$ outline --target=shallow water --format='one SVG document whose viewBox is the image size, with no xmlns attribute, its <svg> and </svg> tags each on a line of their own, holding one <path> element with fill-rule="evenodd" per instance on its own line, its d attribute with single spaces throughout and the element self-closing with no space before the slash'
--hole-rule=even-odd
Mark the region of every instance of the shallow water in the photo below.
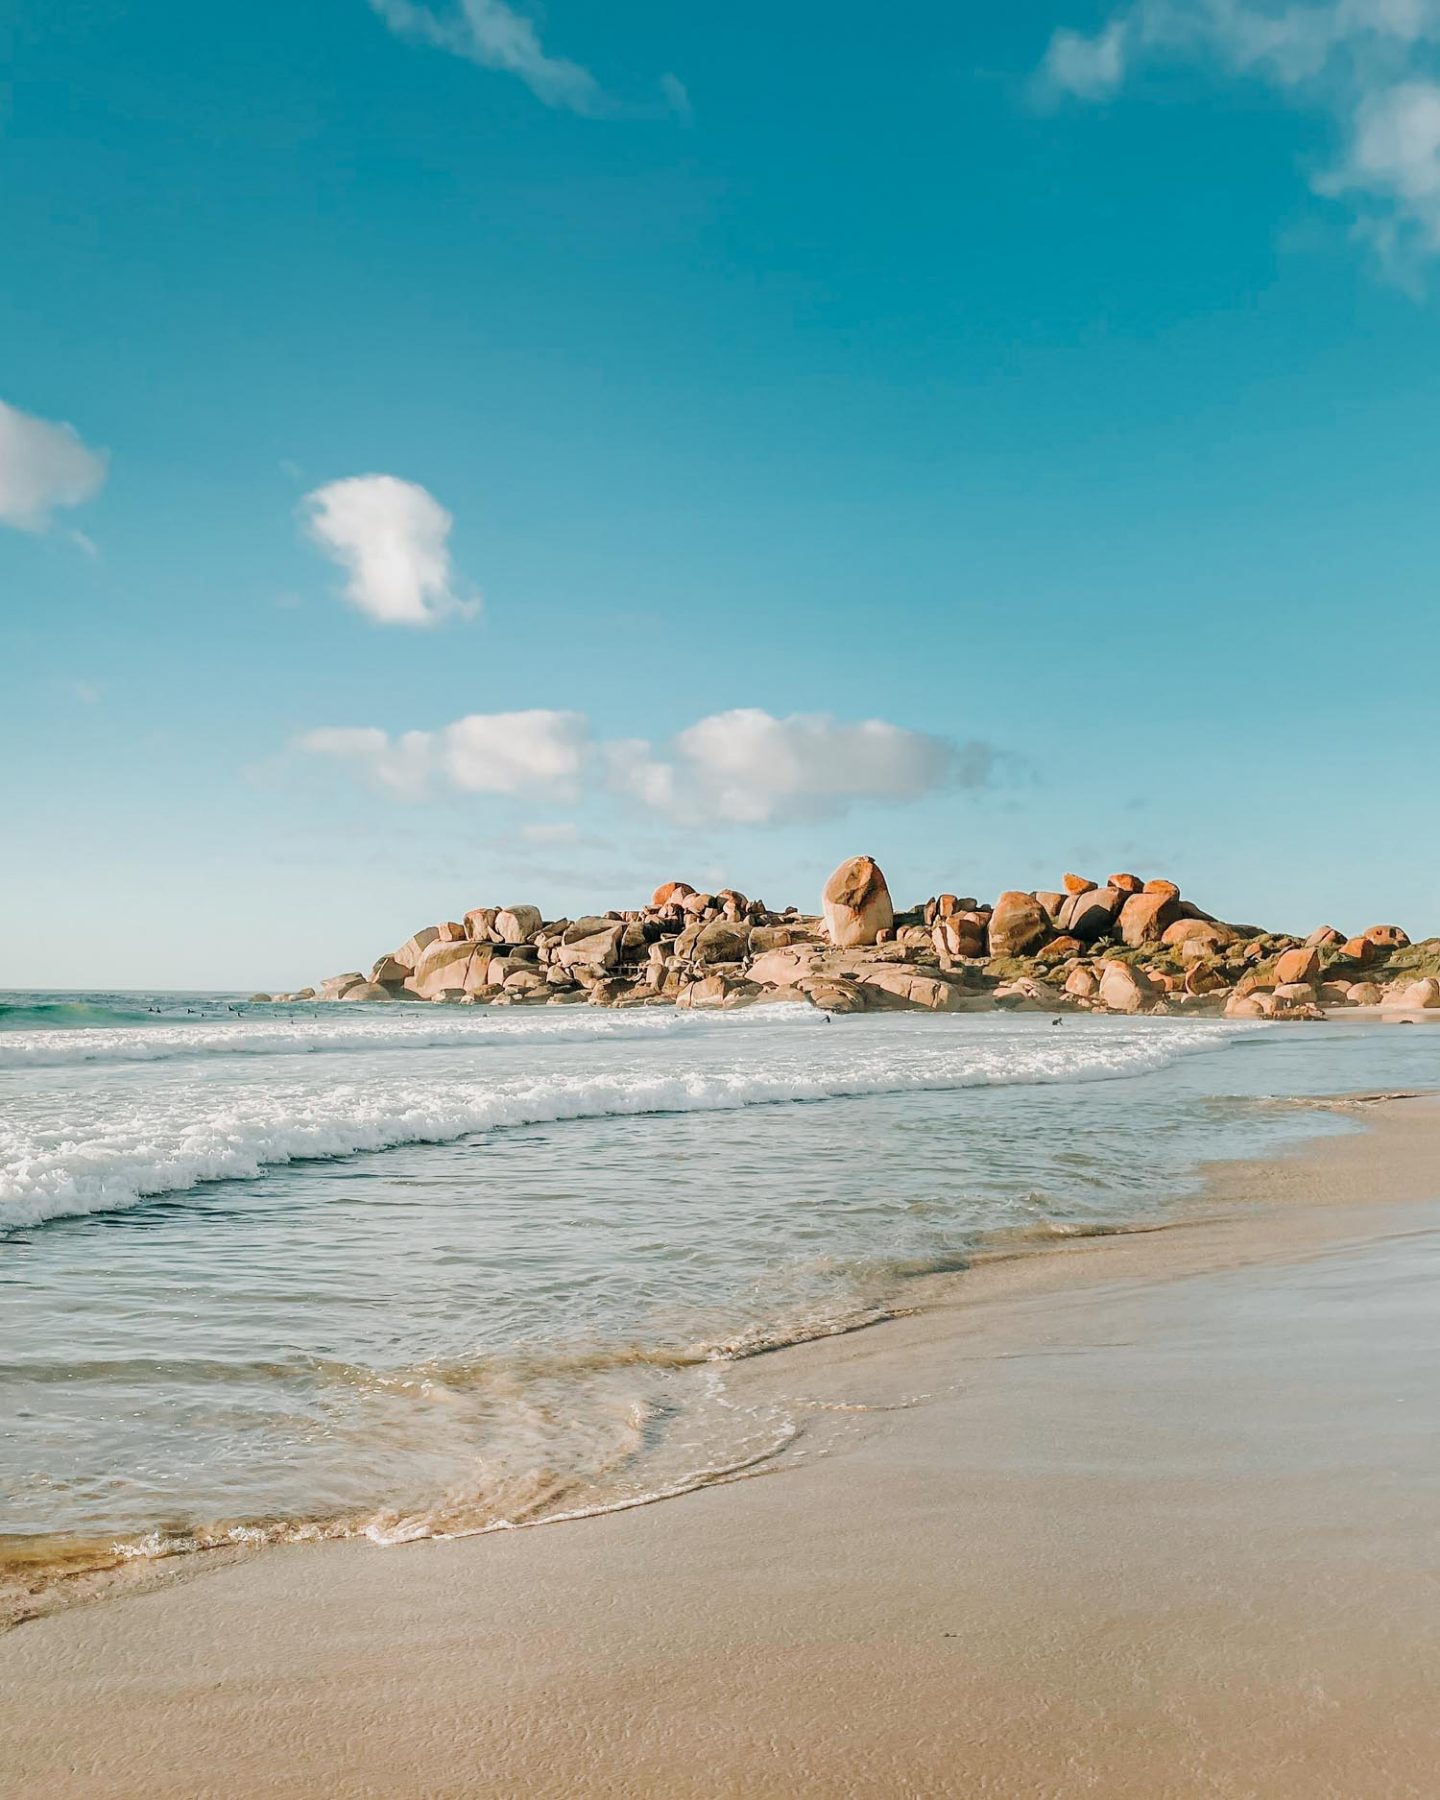
<svg viewBox="0 0 1440 1800">
<path fill-rule="evenodd" d="M 0 1558 L 25 1567 L 278 1537 L 364 1532 L 381 1541 L 523 1523 L 686 1488 L 786 1450 L 801 1426 L 781 1411 L 742 1408 L 725 1378 L 734 1357 L 901 1308 L 913 1277 L 955 1267 L 995 1238 L 1100 1229 L 1157 1218 L 1207 1159 L 1255 1154 L 1289 1137 L 1347 1126 L 1326 1112 L 1266 1104 L 1273 1097 L 1436 1084 L 1440 1032 L 1389 1025 L 1242 1027 L 1195 1020 L 893 1015 L 831 1021 L 805 1007 L 728 1014 L 358 1006 L 250 1008 L 225 996 L 0 997 Z"/>
</svg>

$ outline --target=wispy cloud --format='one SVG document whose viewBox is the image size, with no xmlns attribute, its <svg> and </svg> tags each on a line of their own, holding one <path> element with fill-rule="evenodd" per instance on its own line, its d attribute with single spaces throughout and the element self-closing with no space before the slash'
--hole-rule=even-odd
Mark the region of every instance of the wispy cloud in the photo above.
<svg viewBox="0 0 1440 1800">
<path fill-rule="evenodd" d="M 582 713 L 543 711 L 468 716 L 436 731 L 413 731 L 394 736 L 372 727 L 325 728 L 307 733 L 295 742 L 301 752 L 339 759 L 378 786 L 415 799 L 438 789 L 461 793 L 520 794 L 571 805 L 585 792 L 612 794 L 676 823 L 687 824 L 773 825 L 837 816 L 862 803 L 903 804 L 945 787 L 981 787 L 989 781 L 999 758 L 987 745 L 953 741 L 878 720 L 845 723 L 824 715 L 794 715 L 783 719 L 749 707 L 704 717 L 658 748 L 645 739 L 601 740 Z"/>
<path fill-rule="evenodd" d="M 575 61 L 546 52 L 534 22 L 504 0 L 439 0 L 433 7 L 410 0 L 370 0 L 371 7 L 398 35 L 433 46 L 483 67 L 517 76 L 544 105 L 590 117 L 662 111 L 688 121 L 692 113 L 689 96 L 682 82 L 670 72 L 660 76 L 660 105 L 637 109 L 623 104 L 608 94 L 590 70 Z"/>
<path fill-rule="evenodd" d="M 48 530 L 54 509 L 79 505 L 93 497 L 103 484 L 107 471 L 107 456 L 88 447 L 71 425 L 44 420 L 0 401 L 0 522 L 31 533 Z"/>
<path fill-rule="evenodd" d="M 1052 35 L 1036 84 L 1043 95 L 1095 102 L 1114 96 L 1145 65 L 1191 59 L 1210 63 L 1226 73 L 1263 82 L 1294 102 L 1324 111 L 1335 121 L 1339 146 L 1334 164 L 1311 178 L 1315 192 L 1351 204 L 1360 231 L 1378 251 L 1389 273 L 1409 282 L 1421 263 L 1440 253 L 1440 0 L 1325 0 L 1277 6 L 1262 0 L 1131 0 L 1091 35 L 1063 27 Z"/>
<path fill-rule="evenodd" d="M 343 591 L 351 604 L 378 623 L 427 628 L 451 614 L 471 615 L 479 608 L 479 599 L 458 594 L 448 546 L 453 517 L 424 487 L 389 475 L 370 474 L 338 480 L 313 491 L 301 502 L 301 513 L 310 539 L 348 574 Z"/>
</svg>

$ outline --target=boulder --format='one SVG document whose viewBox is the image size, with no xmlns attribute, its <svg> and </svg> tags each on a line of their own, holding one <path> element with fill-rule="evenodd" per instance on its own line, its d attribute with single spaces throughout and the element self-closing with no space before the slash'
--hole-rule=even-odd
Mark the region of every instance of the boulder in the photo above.
<svg viewBox="0 0 1440 1800">
<path fill-rule="evenodd" d="M 827 933 L 832 944 L 839 948 L 850 948 L 876 943 L 879 931 L 894 928 L 894 911 L 885 878 L 873 858 L 861 855 L 841 864 L 827 881 L 823 893 L 823 911 Z"/>
<path fill-rule="evenodd" d="M 1334 947 L 1344 943 L 1344 934 L 1333 926 L 1323 925 L 1314 930 L 1306 939 L 1306 944 L 1317 949 Z"/>
<path fill-rule="evenodd" d="M 1411 941 L 1405 931 L 1397 925 L 1371 925 L 1361 935 L 1379 949 L 1394 949 L 1408 947 Z"/>
<path fill-rule="evenodd" d="M 662 884 L 653 892 L 650 905 L 656 908 L 668 906 L 684 900 L 696 891 L 689 884 L 682 881 L 670 881 Z"/>
<path fill-rule="evenodd" d="M 819 1009 L 838 1014 L 847 1014 L 865 1011 L 875 996 L 874 990 L 868 996 L 863 986 L 840 978 L 815 976 L 797 984 L 805 994 L 808 1000 Z"/>
<path fill-rule="evenodd" d="M 272 994 L 261 992 L 257 992 L 249 996 L 249 1002 L 253 1004 L 268 1003 L 272 1002 Z"/>
<path fill-rule="evenodd" d="M 1075 998 L 1089 999 L 1095 997 L 1099 989 L 1099 978 L 1095 970 L 1087 964 L 1083 964 L 1070 971 L 1064 983 L 1064 992 Z"/>
<path fill-rule="evenodd" d="M 1116 960 L 1106 960 L 1101 967 L 1098 991 L 1099 1002 L 1110 1011 L 1128 1014 L 1150 1012 L 1163 996 L 1142 970 Z"/>
<path fill-rule="evenodd" d="M 684 912 L 693 917 L 701 917 L 713 906 L 713 895 L 692 891 L 680 898 L 680 904 Z"/>
<path fill-rule="evenodd" d="M 626 928 L 623 922 L 609 922 L 589 920 L 581 923 L 596 927 L 572 937 L 573 926 L 566 934 L 565 940 L 552 951 L 552 961 L 556 961 L 567 971 L 580 967 L 607 970 L 615 968 L 620 961 L 620 945 Z"/>
<path fill-rule="evenodd" d="M 496 913 L 493 924 L 493 929 L 500 942 L 512 945 L 528 942 L 539 930 L 542 923 L 542 915 L 537 907 L 526 905 L 505 907 Z"/>
<path fill-rule="evenodd" d="M 1256 1019 L 1266 1017 L 1274 1006 L 1268 995 L 1262 998 L 1252 994 L 1242 994 L 1235 992 L 1227 999 L 1224 1009 L 1225 1018 Z"/>
<path fill-rule="evenodd" d="M 1184 978 L 1184 991 L 1193 996 L 1216 992 L 1226 985 L 1224 977 L 1212 964 L 1197 963 L 1188 969 Z"/>
<path fill-rule="evenodd" d="M 1069 898 L 1068 894 L 1062 892 L 1037 890 L 1034 897 L 1044 910 L 1052 926 L 1058 923 L 1059 916 Z"/>
<path fill-rule="evenodd" d="M 1277 984 L 1273 992 L 1277 1008 L 1281 1010 L 1292 1011 L 1298 1007 L 1314 1006 L 1317 997 L 1315 985 L 1306 981 L 1288 981 Z"/>
<path fill-rule="evenodd" d="M 858 984 L 879 990 L 904 1005 L 940 1011 L 961 1010 L 963 1003 L 962 990 L 952 983 L 919 972 L 902 964 L 883 963 L 864 967 L 855 971 Z"/>
<path fill-rule="evenodd" d="M 1272 971 L 1277 988 L 1281 985 L 1299 983 L 1315 984 L 1320 972 L 1320 958 L 1317 950 L 1309 944 L 1283 952 L 1277 959 Z"/>
<path fill-rule="evenodd" d="M 986 954 L 986 928 L 977 920 L 955 915 L 937 920 L 932 930 L 931 941 L 938 954 L 955 958 L 980 958 Z"/>
<path fill-rule="evenodd" d="M 374 982 L 361 982 L 347 988 L 340 997 L 343 1002 L 362 1001 L 390 1001 L 394 996 L 384 987 Z"/>
<path fill-rule="evenodd" d="M 1118 889 L 1107 887 L 1087 890 L 1073 896 L 1063 913 L 1060 922 L 1061 930 L 1087 944 L 1112 934 L 1126 896 Z"/>
<path fill-rule="evenodd" d="M 722 974 L 710 974 L 690 983 L 678 992 L 674 1003 L 680 1009 L 702 1009 L 723 1006 L 732 993 L 737 992 L 738 984 Z"/>
<path fill-rule="evenodd" d="M 457 921 L 446 921 L 435 927 L 436 936 L 438 941 L 447 942 L 456 942 L 463 941 L 470 935 L 465 925 Z"/>
<path fill-rule="evenodd" d="M 1412 982 L 1402 987 L 1389 990 L 1384 995 L 1381 1003 L 1386 1009 L 1418 1010 L 1429 1010 L 1440 1009 L 1440 980 L 1432 977 Z"/>
<path fill-rule="evenodd" d="M 1167 893 L 1148 893 L 1143 891 L 1124 900 L 1119 917 L 1120 936 L 1126 945 L 1132 948 L 1161 940 L 1164 932 L 1178 918 L 1178 903 L 1175 895 Z"/>
<path fill-rule="evenodd" d="M 1033 894 L 1016 891 L 1008 891 L 1000 895 L 990 918 L 988 932 L 988 949 L 991 957 L 1020 956 L 1029 953 L 1051 934 L 1051 922 L 1043 906 Z"/>
<path fill-rule="evenodd" d="M 1062 878 L 1062 886 L 1067 894 L 1072 896 L 1093 891 L 1098 884 L 1088 879 L 1072 873 L 1065 873 Z"/>
<path fill-rule="evenodd" d="M 704 964 L 733 963 L 743 961 L 748 954 L 750 933 L 748 928 L 741 927 L 724 920 L 718 920 L 701 926 L 688 953 L 694 961 Z"/>
<path fill-rule="evenodd" d="M 1125 895 L 1141 894 L 1144 885 L 1140 878 L 1132 873 L 1121 872 L 1109 876 L 1105 885 Z"/>
<path fill-rule="evenodd" d="M 756 926 L 751 930 L 749 942 L 751 953 L 757 955 L 773 950 L 808 941 L 811 935 L 806 928 L 797 924 L 781 924 L 768 926 Z"/>
<path fill-rule="evenodd" d="M 1142 892 L 1147 895 L 1168 897 L 1178 902 L 1180 895 L 1180 890 L 1177 884 L 1166 879 L 1154 879 L 1144 883 Z"/>
<path fill-rule="evenodd" d="M 364 984 L 367 979 L 361 971 L 353 971 L 330 977 L 321 982 L 316 997 L 322 1000 L 335 1000 L 341 998 L 348 988 Z"/>
<path fill-rule="evenodd" d="M 486 984 L 492 952 L 489 944 L 480 945 L 468 940 L 451 941 L 437 940 L 425 950 L 406 986 L 421 998 L 434 999 L 448 991 L 474 991 Z"/>
<path fill-rule="evenodd" d="M 468 936 L 478 941 L 487 941 L 490 937 L 492 928 L 496 917 L 497 909 L 492 907 L 470 909 L 464 916 L 464 924 Z"/>
<path fill-rule="evenodd" d="M 824 953 L 822 945 L 799 944 L 792 947 L 778 947 L 754 958 L 748 970 L 750 980 L 765 986 L 787 987 L 796 986 L 803 977 L 816 974 L 816 965 Z"/>
<path fill-rule="evenodd" d="M 1052 963 L 1082 954 L 1084 947 L 1078 938 L 1068 935 L 1063 935 L 1052 939 L 1035 952 L 1036 959 Z"/>
<path fill-rule="evenodd" d="M 1381 1003 L 1383 996 L 1382 988 L 1376 983 L 1363 981 L 1351 984 L 1347 995 L 1348 1003 L 1355 1006 L 1375 1006 Z"/>
<path fill-rule="evenodd" d="M 370 977 L 371 982 L 379 984 L 404 984 L 413 971 L 411 966 L 406 965 L 395 956 L 391 955 L 380 958 L 373 966 Z"/>
<path fill-rule="evenodd" d="M 396 961 L 413 970 L 422 952 L 439 938 L 438 927 L 427 927 L 416 933 L 393 953 Z"/>
<path fill-rule="evenodd" d="M 1341 948 L 1341 954 L 1346 960 L 1354 963 L 1357 967 L 1364 968 L 1371 966 L 1379 957 L 1380 951 L 1376 943 L 1366 936 L 1358 936 L 1345 941 Z"/>
</svg>

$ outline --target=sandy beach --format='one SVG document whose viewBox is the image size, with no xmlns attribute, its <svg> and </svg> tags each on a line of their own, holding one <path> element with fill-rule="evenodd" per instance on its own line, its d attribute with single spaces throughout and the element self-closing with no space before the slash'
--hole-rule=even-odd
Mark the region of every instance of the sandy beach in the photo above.
<svg viewBox="0 0 1440 1800">
<path fill-rule="evenodd" d="M 1434 1287 L 1440 1276 L 1440 1104 L 1409 1098 L 1369 1107 L 1371 1129 L 1265 1164 L 1222 1167 L 1200 1205 L 1171 1229 L 1090 1240 L 950 1278 L 916 1317 L 752 1361 L 746 1378 L 788 1396 L 815 1428 L 778 1473 L 571 1525 L 381 1551 L 357 1544 L 282 1549 L 26 1624 L 0 1640 L 0 1749 L 14 1795 L 591 1795 L 1416 1796 L 1432 1793 L 1440 1748 L 1440 1481 Z"/>
</svg>

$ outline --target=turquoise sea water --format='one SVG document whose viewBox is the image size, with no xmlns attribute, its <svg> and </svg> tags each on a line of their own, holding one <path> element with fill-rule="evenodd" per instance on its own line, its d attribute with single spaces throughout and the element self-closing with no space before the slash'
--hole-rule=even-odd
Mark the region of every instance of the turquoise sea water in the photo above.
<svg viewBox="0 0 1440 1800">
<path fill-rule="evenodd" d="M 885 1316 L 923 1274 L 961 1267 L 980 1245 L 1157 1219 L 1208 1159 L 1256 1154 L 1303 1133 L 1349 1129 L 1334 1115 L 1275 1102 L 1331 1092 L 1440 1085 L 1440 1032 L 1390 1025 L 1237 1026 L 1201 1020 L 894 1015 L 831 1020 L 807 1008 L 773 1007 L 732 1014 L 368 1006 L 251 1007 L 234 996 L 0 994 L 0 1556 L 27 1579 L 59 1557 L 167 1554 L 214 1543 L 363 1532 L 379 1542 L 541 1520 L 683 1488 L 794 1448 L 796 1420 L 738 1405 L 726 1371 L 754 1350 Z"/>
</svg>

